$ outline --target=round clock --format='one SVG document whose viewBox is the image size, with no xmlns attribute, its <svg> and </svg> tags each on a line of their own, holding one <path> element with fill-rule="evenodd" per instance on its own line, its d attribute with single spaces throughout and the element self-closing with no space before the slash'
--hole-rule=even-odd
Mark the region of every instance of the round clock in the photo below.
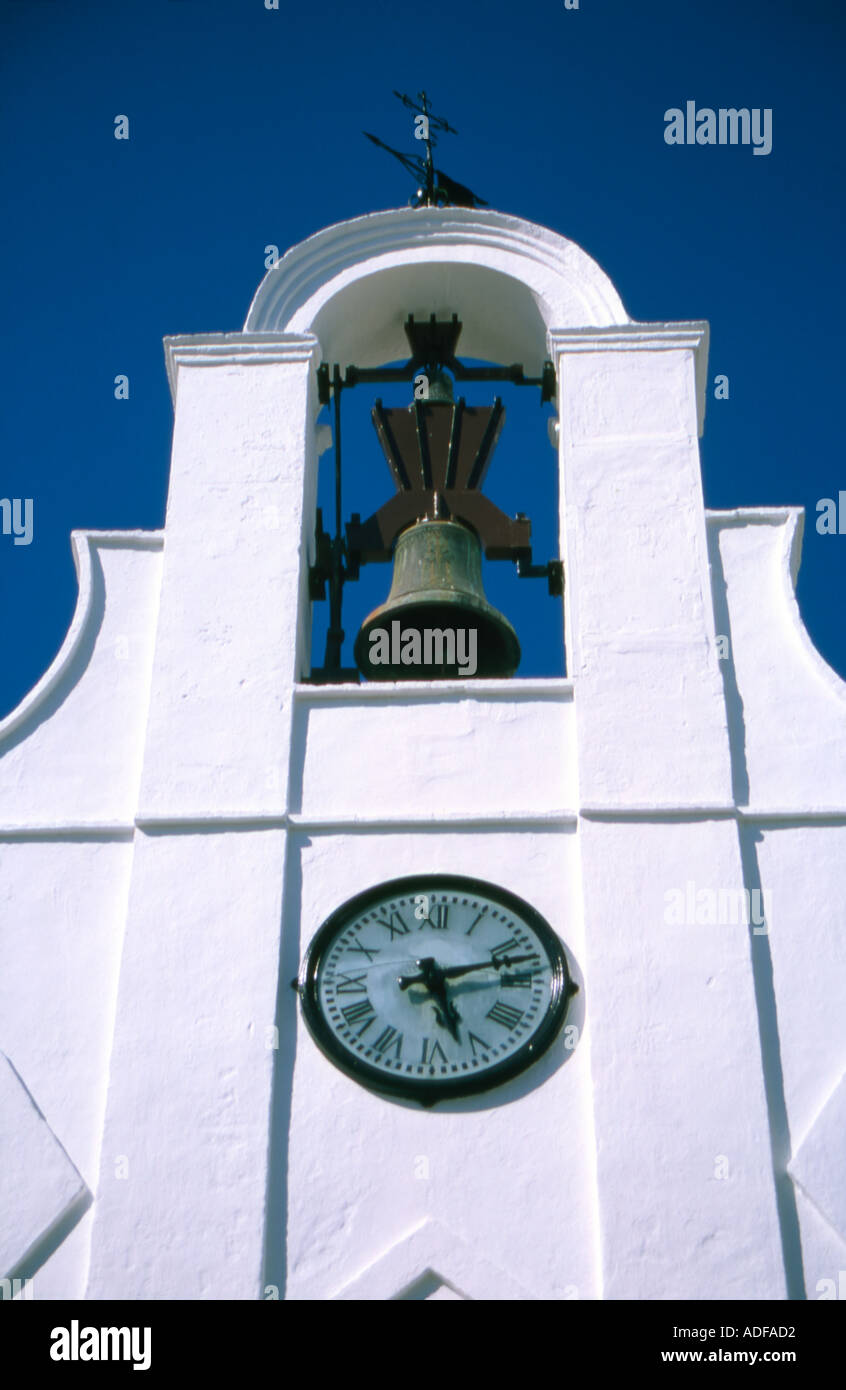
<svg viewBox="0 0 846 1390">
<path fill-rule="evenodd" d="M 500 888 L 455 876 L 433 875 L 397 879 L 361 894 L 339 908 L 317 932 L 306 953 L 297 984 L 307 1027 L 318 1045 L 342 1071 L 373 1090 L 427 1104 L 496 1087 L 534 1063 L 554 1039 L 563 1024 L 571 994 L 576 992 L 560 940 L 542 917 L 520 898 Z"/>
</svg>

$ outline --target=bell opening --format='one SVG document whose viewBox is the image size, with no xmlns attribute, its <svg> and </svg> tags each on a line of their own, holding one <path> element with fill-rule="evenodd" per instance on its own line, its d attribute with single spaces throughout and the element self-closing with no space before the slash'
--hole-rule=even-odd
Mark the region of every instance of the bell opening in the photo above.
<svg viewBox="0 0 846 1390">
<path fill-rule="evenodd" d="M 407 680 L 451 680 L 456 666 L 373 665 L 367 658 L 368 644 L 355 640 L 389 596 L 402 535 L 422 520 L 452 522 L 469 529 L 481 543 L 478 594 L 520 636 L 500 644 L 478 629 L 478 672 L 494 677 L 556 677 L 566 674 L 562 605 L 549 599 L 539 565 L 530 570 L 531 554 L 539 558 L 558 553 L 560 517 L 557 468 L 543 468 L 546 439 L 539 443 L 537 394 L 504 382 L 501 394 L 511 422 L 497 433 L 496 421 L 489 425 L 490 405 L 458 400 L 469 389 L 446 368 L 441 382 L 434 364 L 421 358 L 413 376 L 384 384 L 377 432 L 384 461 L 374 454 L 373 439 L 377 416 L 373 398 L 355 391 L 344 395 L 344 516 L 339 528 L 331 522 L 337 501 L 337 472 L 332 452 L 324 452 L 317 476 L 322 540 L 313 542 L 310 584 L 312 603 L 303 640 L 304 680 L 320 684 Z M 332 613 L 332 533 L 342 535 L 347 548 L 344 562 L 343 611 Z M 485 487 L 488 465 L 496 472 L 490 507 Z M 524 539 L 526 558 L 520 568 L 512 561 Z M 468 625 L 440 615 L 435 627 Z M 331 404 L 324 405 L 321 419 L 332 429 Z M 386 372 L 408 364 L 398 358 L 384 364 Z M 481 357 L 466 364 L 475 369 L 490 365 Z M 553 407 L 543 405 L 540 424 Z M 512 360 L 507 354 L 490 364 Z M 319 588 L 318 566 L 325 581 Z"/>
</svg>

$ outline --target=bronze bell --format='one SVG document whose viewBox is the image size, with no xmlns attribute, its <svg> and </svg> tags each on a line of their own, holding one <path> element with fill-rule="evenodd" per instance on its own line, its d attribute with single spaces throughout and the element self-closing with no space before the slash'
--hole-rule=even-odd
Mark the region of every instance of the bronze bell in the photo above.
<svg viewBox="0 0 846 1390">
<path fill-rule="evenodd" d="M 454 397 L 451 379 L 445 371 L 436 368 L 425 377 L 426 383 L 425 401 L 430 404 L 443 404 L 454 405 Z"/>
<path fill-rule="evenodd" d="M 518 637 L 508 620 L 486 600 L 482 584 L 480 541 L 468 527 L 456 521 L 423 519 L 404 530 L 396 542 L 392 585 L 387 600 L 366 618 L 354 644 L 355 660 L 360 670 L 369 680 L 440 680 L 467 677 L 509 677 L 516 671 L 521 655 Z"/>
</svg>

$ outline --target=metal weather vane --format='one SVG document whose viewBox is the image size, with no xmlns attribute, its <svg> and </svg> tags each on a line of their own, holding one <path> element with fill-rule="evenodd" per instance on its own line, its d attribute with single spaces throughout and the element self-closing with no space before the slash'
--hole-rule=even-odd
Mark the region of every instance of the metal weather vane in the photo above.
<svg viewBox="0 0 846 1390">
<path fill-rule="evenodd" d="M 392 154 L 418 181 L 418 187 L 411 201 L 413 206 L 458 206 L 465 207 L 488 206 L 487 202 L 465 186 L 435 167 L 432 152 L 437 143 L 437 132 L 457 134 L 456 130 L 443 118 L 436 116 L 430 111 L 427 94 L 421 91 L 416 102 L 406 95 L 395 90 L 393 94 L 408 108 L 415 112 L 414 125 L 415 138 L 422 141 L 425 147 L 425 157 L 405 155 L 368 131 L 363 132 L 372 143 Z"/>
</svg>

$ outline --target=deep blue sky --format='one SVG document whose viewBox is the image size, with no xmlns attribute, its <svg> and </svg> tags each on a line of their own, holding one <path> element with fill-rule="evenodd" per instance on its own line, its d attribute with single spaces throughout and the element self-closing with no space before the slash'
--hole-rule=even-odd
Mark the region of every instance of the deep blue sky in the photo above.
<svg viewBox="0 0 846 1390">
<path fill-rule="evenodd" d="M 265 7 L 257 0 L 0 0 L 0 122 L 5 203 L 0 260 L 5 316 L 0 496 L 34 498 L 35 539 L 28 548 L 0 535 L 0 715 L 13 708 L 46 668 L 63 640 L 77 597 L 68 535 L 72 528 L 155 528 L 163 523 L 172 417 L 160 342 L 165 334 L 239 329 L 263 273 L 266 243 L 286 248 L 330 222 L 405 203 L 413 188 L 400 167 L 361 138 L 362 127 L 409 149 L 410 124 L 390 89 L 427 90 L 461 135 L 444 139 L 438 152 L 445 168 L 501 209 L 546 225 L 581 244 L 612 277 L 631 316 L 644 320 L 709 319 L 712 330 L 710 375 L 729 374 L 730 400 L 710 400 L 702 449 L 708 506 L 798 503 L 809 509 L 798 595 L 808 628 L 823 656 L 846 675 L 846 536 L 817 535 L 816 501 L 846 488 L 842 432 L 844 10 L 833 0 L 582 0 L 576 12 L 559 0 L 457 0 L 440 7 L 370 1 Z M 755 157 L 750 147 L 670 147 L 664 143 L 664 110 L 692 99 L 700 106 L 772 107 L 774 152 Z M 511 414 L 487 489 L 500 503 L 534 514 L 540 558 L 548 558 L 540 495 L 515 496 L 507 461 L 532 447 L 552 466 L 552 451 L 528 426 L 543 419 L 507 399 Z M 534 588 L 535 621 L 507 566 L 487 590 L 523 627 L 526 674 L 554 668 L 543 641 L 555 625 L 554 603 Z M 131 140 L 114 141 L 114 116 L 130 116 Z M 131 400 L 113 399 L 117 373 L 130 376 Z M 374 444 L 355 466 L 384 469 Z M 377 568 L 374 603 L 388 590 L 389 570 Z M 351 469 L 345 510 L 360 505 Z M 351 615 L 364 600 L 351 589 Z"/>
</svg>

